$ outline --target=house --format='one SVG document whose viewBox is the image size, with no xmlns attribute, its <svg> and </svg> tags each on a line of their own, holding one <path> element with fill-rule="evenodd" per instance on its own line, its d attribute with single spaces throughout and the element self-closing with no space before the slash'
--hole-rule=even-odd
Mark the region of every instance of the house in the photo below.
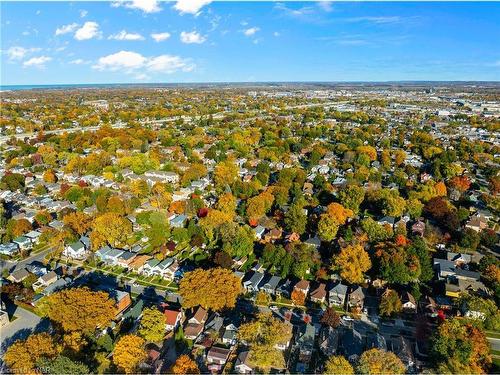
<svg viewBox="0 0 500 375">
<path fill-rule="evenodd" d="M 313 237 L 311 237 L 305 241 L 304 242 L 304 243 L 309 245 L 313 247 L 315 249 L 319 249 L 321 245 L 321 241 L 319 237 L 317 236 Z"/>
<path fill-rule="evenodd" d="M 11 256 L 15 255 L 19 250 L 19 248 L 18 244 L 11 242 L 10 243 L 2 244 L 0 244 L 0 254 Z"/>
<path fill-rule="evenodd" d="M 32 244 L 37 244 L 42 233 L 37 230 L 33 230 L 31 231 L 30 231 L 24 235 L 25 237 L 29 238 Z"/>
<path fill-rule="evenodd" d="M 296 347 L 298 351 L 298 361 L 301 362 L 306 363 L 310 362 L 313 353 L 316 331 L 315 327 L 312 324 L 308 323 L 301 326 L 298 336 L 296 340 Z"/>
<path fill-rule="evenodd" d="M 341 336 L 340 341 L 343 355 L 350 361 L 352 361 L 358 358 L 364 350 L 364 341 L 362 335 L 354 328 L 343 328 L 341 331 Z"/>
<path fill-rule="evenodd" d="M 151 258 L 143 264 L 141 272 L 146 275 L 149 276 L 153 275 L 155 268 L 160 262 L 158 259 L 154 258 Z"/>
<path fill-rule="evenodd" d="M 269 242 L 273 242 L 273 241 L 281 239 L 283 232 L 282 230 L 277 228 L 274 228 L 264 235 L 264 241 Z"/>
<path fill-rule="evenodd" d="M 326 290 L 326 285 L 322 282 L 317 288 L 311 291 L 310 298 L 311 301 L 317 303 L 321 304 L 325 302 L 327 293 Z"/>
<path fill-rule="evenodd" d="M 39 277 L 37 281 L 32 286 L 36 289 L 42 287 L 46 287 L 57 281 L 58 277 L 58 275 L 53 271 L 51 271 Z"/>
<path fill-rule="evenodd" d="M 12 242 L 18 245 L 19 249 L 22 250 L 26 250 L 31 249 L 32 245 L 32 243 L 30 239 L 28 237 L 24 236 L 18 236 L 20 237 L 16 237 Z"/>
<path fill-rule="evenodd" d="M 488 228 L 488 221 L 486 217 L 479 215 L 474 215 L 465 225 L 466 228 L 469 228 L 477 232 L 479 232 L 483 230 L 484 229 Z"/>
<path fill-rule="evenodd" d="M 207 310 L 206 310 L 200 306 L 198 307 L 197 307 L 194 313 L 190 319 L 188 321 L 189 323 L 198 324 L 205 324 L 208 318 L 208 314 Z"/>
<path fill-rule="evenodd" d="M 302 292 L 306 297 L 309 292 L 310 288 L 310 285 L 309 281 L 305 280 L 300 280 L 294 287 L 294 291 L 298 291 Z"/>
<path fill-rule="evenodd" d="M 348 287 L 347 286 L 341 283 L 337 283 L 329 292 L 329 304 L 331 305 L 344 307 L 348 289 Z"/>
<path fill-rule="evenodd" d="M 350 308 L 360 308 L 362 309 L 364 305 L 364 301 L 365 295 L 361 287 L 359 286 L 353 290 L 349 295 L 348 304 Z"/>
<path fill-rule="evenodd" d="M 258 240 L 262 239 L 262 235 L 263 236 L 266 229 L 263 226 L 259 225 L 253 229 L 255 236 Z"/>
<path fill-rule="evenodd" d="M 408 292 L 404 292 L 401 299 L 403 311 L 407 313 L 416 313 L 417 311 L 417 303 L 413 295 Z"/>
<path fill-rule="evenodd" d="M 137 256 L 133 258 L 133 260 L 129 263 L 128 268 L 136 272 L 141 273 L 146 262 L 147 262 L 152 259 L 150 256 L 146 255 L 137 255 Z"/>
<path fill-rule="evenodd" d="M 195 341 L 203 331 L 204 327 L 202 324 L 190 323 L 188 323 L 184 328 L 184 336 L 186 339 Z"/>
<path fill-rule="evenodd" d="M 20 268 L 22 269 L 18 269 L 11 273 L 7 278 L 10 281 L 15 283 L 19 283 L 21 282 L 29 276 L 30 274 L 26 268 Z"/>
<path fill-rule="evenodd" d="M 455 263 L 446 259 L 433 258 L 433 267 L 436 272 L 439 279 L 444 279 L 450 276 L 454 276 L 455 274 Z"/>
<path fill-rule="evenodd" d="M 285 298 L 289 299 L 291 296 L 291 292 L 292 288 L 291 285 L 291 281 L 288 279 L 287 278 L 284 282 L 279 285 L 276 289 L 276 296 Z"/>
<path fill-rule="evenodd" d="M 82 241 L 79 240 L 71 244 L 67 245 L 63 251 L 63 255 L 69 258 L 81 260 L 86 258 L 88 254 L 88 250 Z"/>
<path fill-rule="evenodd" d="M 95 252 L 95 254 L 100 260 L 104 262 L 112 265 L 116 265 L 119 257 L 120 257 L 123 252 L 122 250 L 111 248 L 108 246 L 104 246 Z"/>
<path fill-rule="evenodd" d="M 398 356 L 406 367 L 411 367 L 415 365 L 415 360 L 412 348 L 412 344 L 405 338 L 401 336 L 392 337 L 391 343 L 392 345 L 391 351 Z"/>
<path fill-rule="evenodd" d="M 423 237 L 425 232 L 425 223 L 422 221 L 418 220 L 413 224 L 411 228 L 412 232 L 413 235 L 417 235 L 421 237 Z"/>
<path fill-rule="evenodd" d="M 447 260 L 453 262 L 454 262 L 456 267 L 462 267 L 462 266 L 470 263 L 473 257 L 469 254 L 459 253 L 449 252 L 445 255 L 447 255 Z"/>
<path fill-rule="evenodd" d="M 52 283 L 44 289 L 42 290 L 41 294 L 47 296 L 59 290 L 63 289 L 67 286 L 71 284 L 71 279 L 69 278 L 59 278 L 59 279 Z"/>
<path fill-rule="evenodd" d="M 118 316 L 132 305 L 132 301 L 129 293 L 124 291 L 118 290 L 113 290 L 108 292 L 110 296 L 114 298 L 115 302 L 116 314 L 116 316 Z"/>
<path fill-rule="evenodd" d="M 131 262 L 132 262 L 136 255 L 135 253 L 128 251 L 124 251 L 117 257 L 116 261 L 116 265 L 126 268 L 128 268 Z"/>
<path fill-rule="evenodd" d="M 165 317 L 165 327 L 167 331 L 171 331 L 175 330 L 180 323 L 183 317 L 182 311 L 175 310 L 167 308 L 166 306 L 163 312 Z"/>
<path fill-rule="evenodd" d="M 379 225 L 386 226 L 384 225 L 389 225 L 392 229 L 394 226 L 395 222 L 395 218 L 390 216 L 387 216 L 383 217 L 377 221 Z"/>
<path fill-rule="evenodd" d="M 171 227 L 176 228 L 184 228 L 185 224 L 187 220 L 187 216 L 183 214 L 182 214 L 174 217 L 170 222 Z"/>
<path fill-rule="evenodd" d="M 254 272 L 250 278 L 246 281 L 243 282 L 243 286 L 247 291 L 248 292 L 258 292 L 259 290 L 259 285 L 263 279 L 264 278 L 264 274 L 259 272 Z"/>
<path fill-rule="evenodd" d="M 242 351 L 238 356 L 235 363 L 234 369 L 236 373 L 243 374 L 250 374 L 254 373 L 254 369 L 253 368 L 249 363 L 250 352 L 248 351 Z"/>
<path fill-rule="evenodd" d="M 222 366 L 225 365 L 232 350 L 222 347 L 212 346 L 207 353 L 206 360 L 209 365 L 209 369 L 214 370 L 218 370 L 222 369 Z"/>
<path fill-rule="evenodd" d="M 339 342 L 339 330 L 330 326 L 325 326 L 321 328 L 320 333 L 318 339 L 318 343 L 319 349 L 323 355 L 329 357 L 337 354 Z"/>
<path fill-rule="evenodd" d="M 233 324 L 228 324 L 224 329 L 224 331 L 222 337 L 222 341 L 224 344 L 231 345 L 231 346 L 236 344 L 237 340 L 237 327 Z"/>
<path fill-rule="evenodd" d="M 271 295 L 275 295 L 276 294 L 276 290 L 278 286 L 281 281 L 281 278 L 277 276 L 271 275 L 270 275 L 264 283 L 260 286 L 260 290 L 265 292 Z"/>
</svg>

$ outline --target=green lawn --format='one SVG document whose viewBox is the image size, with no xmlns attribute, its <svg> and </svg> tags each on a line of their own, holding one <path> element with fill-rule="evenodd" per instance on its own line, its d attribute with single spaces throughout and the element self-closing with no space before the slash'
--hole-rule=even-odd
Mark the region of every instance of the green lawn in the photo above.
<svg viewBox="0 0 500 375">
<path fill-rule="evenodd" d="M 500 332 L 494 331 L 485 331 L 486 336 L 489 337 L 493 338 L 500 339 Z"/>
</svg>

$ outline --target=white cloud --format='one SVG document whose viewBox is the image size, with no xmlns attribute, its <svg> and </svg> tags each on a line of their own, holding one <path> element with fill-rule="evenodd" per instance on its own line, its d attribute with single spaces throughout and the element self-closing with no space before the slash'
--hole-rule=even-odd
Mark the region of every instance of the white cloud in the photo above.
<svg viewBox="0 0 500 375">
<path fill-rule="evenodd" d="M 327 12 L 331 12 L 333 9 L 332 2 L 330 1 L 320 1 L 319 0 L 318 5 L 323 11 Z"/>
<path fill-rule="evenodd" d="M 174 4 L 174 9 L 178 11 L 182 14 L 189 13 L 187 14 L 199 15 L 201 8 L 211 3 L 213 1 L 211 0 L 177 0 L 175 6 Z"/>
<path fill-rule="evenodd" d="M 178 56 L 166 55 L 159 55 L 161 56 L 154 57 L 149 60 L 146 65 L 148 70 L 152 72 L 160 72 L 170 74 L 176 71 L 180 70 L 184 72 L 189 72 L 193 70 L 195 66 L 189 62 L 189 61 Z"/>
<path fill-rule="evenodd" d="M 29 31 L 23 31 L 22 34 L 23 36 L 27 36 L 30 35 Z"/>
<path fill-rule="evenodd" d="M 181 57 L 172 55 L 162 55 L 150 57 L 145 57 L 138 53 L 130 51 L 120 51 L 120 52 L 99 58 L 98 63 L 92 67 L 100 71 L 123 71 L 127 74 L 132 74 L 141 79 L 145 79 L 147 73 L 158 73 L 171 74 L 178 71 L 189 72 L 194 70 L 195 66 L 189 59 L 185 59 Z"/>
<path fill-rule="evenodd" d="M 166 40 L 170 38 L 171 34 L 167 32 L 163 32 L 161 33 L 153 33 L 150 35 L 152 39 L 153 39 L 157 42 L 165 41 Z"/>
<path fill-rule="evenodd" d="M 252 27 L 243 31 L 243 32 L 245 35 L 246 36 L 252 36 L 256 34 L 260 29 L 259 27 Z"/>
<path fill-rule="evenodd" d="M 78 27 L 79 25 L 76 23 L 72 23 L 70 24 L 61 26 L 61 27 L 56 29 L 55 34 L 56 36 L 74 32 Z"/>
<path fill-rule="evenodd" d="M 101 32 L 99 31 L 99 27 L 98 23 L 90 21 L 89 22 L 85 22 L 83 26 L 77 30 L 76 31 L 74 37 L 77 40 L 86 40 L 101 36 Z"/>
<path fill-rule="evenodd" d="M 279 32 L 275 31 L 274 33 L 273 31 L 273 36 L 276 37 L 282 36 L 281 35 Z"/>
<path fill-rule="evenodd" d="M 79 58 L 80 59 L 76 59 L 69 61 L 69 64 L 80 65 L 87 64 L 90 62 Z"/>
<path fill-rule="evenodd" d="M 129 33 L 124 30 L 123 30 L 118 33 L 113 35 L 109 35 L 108 39 L 111 39 L 123 41 L 135 41 L 144 40 L 144 38 L 141 34 L 135 33 Z"/>
<path fill-rule="evenodd" d="M 377 24 L 383 24 L 398 23 L 402 21 L 401 17 L 397 16 L 363 16 L 361 17 L 355 17 L 347 19 L 348 22 L 365 22 Z"/>
<path fill-rule="evenodd" d="M 89 11 L 84 10 L 80 10 L 80 17 L 83 18 L 87 16 L 88 12 Z"/>
<path fill-rule="evenodd" d="M 42 49 L 40 48 L 26 48 L 18 46 L 13 46 L 15 47 L 11 47 L 7 50 L 5 52 L 7 55 L 9 60 L 20 60 L 24 58 L 27 54 L 39 51 Z"/>
<path fill-rule="evenodd" d="M 42 56 L 38 57 L 34 57 L 24 62 L 23 65 L 25 67 L 34 67 L 43 68 L 45 63 L 50 61 L 53 59 L 50 57 L 45 56 Z"/>
<path fill-rule="evenodd" d="M 116 1 L 110 4 L 112 7 L 116 7 L 123 6 L 130 9 L 137 9 L 142 11 L 145 13 L 155 13 L 160 11 L 163 9 L 159 5 L 159 0 L 133 0 L 131 1 Z"/>
<path fill-rule="evenodd" d="M 195 31 L 190 32 L 186 32 L 185 31 L 181 32 L 180 37 L 181 42 L 188 44 L 200 44 L 205 42 L 206 41 L 206 37 Z"/>
</svg>

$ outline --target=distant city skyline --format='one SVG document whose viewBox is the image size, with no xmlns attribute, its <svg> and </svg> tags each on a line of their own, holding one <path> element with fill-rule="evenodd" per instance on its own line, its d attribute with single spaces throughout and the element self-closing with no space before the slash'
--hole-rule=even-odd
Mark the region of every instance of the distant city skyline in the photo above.
<svg viewBox="0 0 500 375">
<path fill-rule="evenodd" d="M 0 5 L 2 14 L 1 85 L 12 85 L 233 82 L 347 82 L 428 81 L 500 81 L 500 30 L 497 17 L 500 12 L 500 3 L 436 3 L 364 2 L 213 2 L 206 0 L 182 0 L 174 2 L 158 2 L 154 0 L 136 0 L 123 2 L 4 2 Z"/>
</svg>

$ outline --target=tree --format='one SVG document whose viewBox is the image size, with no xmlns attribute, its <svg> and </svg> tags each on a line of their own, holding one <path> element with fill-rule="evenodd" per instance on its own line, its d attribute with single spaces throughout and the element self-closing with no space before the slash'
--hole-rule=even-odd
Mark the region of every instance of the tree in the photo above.
<svg viewBox="0 0 500 375">
<path fill-rule="evenodd" d="M 430 255 L 430 251 L 424 239 L 420 237 L 415 237 L 412 242 L 407 252 L 412 255 L 418 257 L 420 265 L 420 274 L 419 279 L 423 282 L 427 282 L 431 280 L 434 275 L 434 271 L 432 267 L 432 260 Z"/>
<path fill-rule="evenodd" d="M 434 186 L 437 196 L 440 196 L 445 197 L 447 194 L 447 189 L 445 184 L 443 183 L 445 182 L 439 181 L 441 182 L 437 182 Z"/>
<path fill-rule="evenodd" d="M 227 185 L 231 184 L 237 179 L 238 173 L 238 168 L 234 162 L 230 160 L 225 161 L 221 162 L 215 166 L 214 171 L 214 180 L 216 187 L 220 189 Z"/>
<path fill-rule="evenodd" d="M 113 247 L 122 247 L 125 245 L 128 238 L 132 233 L 132 224 L 129 220 L 114 213 L 104 213 L 95 219 L 92 225 L 92 231 L 90 237 L 93 249 L 96 250 L 106 243 Z"/>
<path fill-rule="evenodd" d="M 59 291 L 50 295 L 46 299 L 46 314 L 52 322 L 60 326 L 63 330 L 68 332 L 77 331 L 87 334 L 93 333 L 97 327 L 106 327 L 115 316 L 116 311 L 114 302 L 107 293 L 101 291 L 95 292 L 87 288 L 72 288 Z"/>
<path fill-rule="evenodd" d="M 53 183 L 57 182 L 57 177 L 53 169 L 47 169 L 43 174 L 43 180 L 47 183 Z"/>
<path fill-rule="evenodd" d="M 284 359 L 283 354 L 279 349 L 275 348 L 276 345 L 288 342 L 292 336 L 292 326 L 275 318 L 269 313 L 259 313 L 256 320 L 241 325 L 238 334 L 239 339 L 247 344 L 251 349 L 251 353 L 249 360 L 252 365 L 266 371 L 273 367 L 280 368 L 284 366 Z"/>
<path fill-rule="evenodd" d="M 458 369 L 460 373 L 479 374 L 486 373 L 492 362 L 489 344 L 483 331 L 465 319 L 455 317 L 444 321 L 438 328 L 431 339 L 431 346 L 430 350 L 432 358 L 438 366 L 440 372 L 452 373 Z"/>
<path fill-rule="evenodd" d="M 334 308 L 330 307 L 328 307 L 323 314 L 321 320 L 321 324 L 329 326 L 335 328 L 339 326 L 341 321 L 340 318 L 339 314 L 336 312 Z"/>
<path fill-rule="evenodd" d="M 146 352 L 143 347 L 146 342 L 141 337 L 131 334 L 120 337 L 113 352 L 113 361 L 117 367 L 127 374 L 135 373 L 138 365 L 144 360 L 146 359 Z"/>
<path fill-rule="evenodd" d="M 391 237 L 392 237 L 393 232 L 391 227 L 385 227 L 381 225 L 374 220 L 370 217 L 361 220 L 361 228 L 367 233 L 368 237 L 371 242 L 378 242 L 383 241 Z"/>
<path fill-rule="evenodd" d="M 228 214 L 232 217 L 234 217 L 237 205 L 236 200 L 236 198 L 230 193 L 226 193 L 220 196 L 216 206 L 216 209 Z"/>
<path fill-rule="evenodd" d="M 420 275 L 420 263 L 418 257 L 408 252 L 403 248 L 390 243 L 381 243 L 376 248 L 375 255 L 380 277 L 385 280 L 391 283 L 406 284 L 412 281 L 416 281 Z"/>
<path fill-rule="evenodd" d="M 189 356 L 184 354 L 178 357 L 169 372 L 173 374 L 180 374 L 178 375 L 187 374 L 200 374 L 200 371 L 195 361 L 192 360 Z"/>
<path fill-rule="evenodd" d="M 14 238 L 22 235 L 29 232 L 31 229 L 32 231 L 32 226 L 30 222 L 26 219 L 23 218 L 18 220 L 12 219 L 8 221 L 6 230 L 7 234 L 9 234 L 11 238 Z"/>
<path fill-rule="evenodd" d="M 219 251 L 215 254 L 214 259 L 214 263 L 219 266 L 226 269 L 230 269 L 231 268 L 233 264 L 233 260 L 232 258 L 227 252 L 223 251 Z"/>
<path fill-rule="evenodd" d="M 45 358 L 51 359 L 57 356 L 58 352 L 58 348 L 51 335 L 44 333 L 30 335 L 26 340 L 17 340 L 8 348 L 3 357 L 4 361 L 11 370 L 18 373 L 29 373 L 34 370 L 36 364 L 40 359 Z"/>
<path fill-rule="evenodd" d="M 240 279 L 229 270 L 220 268 L 213 268 L 208 270 L 197 269 L 191 272 L 187 272 L 181 281 L 179 292 L 183 300 L 183 307 L 188 308 L 195 307 L 199 305 L 206 309 L 211 309 L 217 311 L 227 308 L 234 308 L 237 296 L 242 292 L 241 283 Z"/>
<path fill-rule="evenodd" d="M 89 368 L 84 364 L 80 362 L 75 361 L 63 355 L 60 355 L 52 360 L 45 358 L 37 362 L 37 367 L 42 368 L 44 373 L 53 374 L 64 374 L 85 375 L 90 373 Z"/>
<path fill-rule="evenodd" d="M 341 253 L 334 258 L 334 264 L 336 269 L 340 271 L 340 277 L 350 283 L 360 283 L 364 281 L 363 273 L 367 271 L 371 268 L 371 262 L 368 254 L 361 245 L 357 244 L 353 245 L 349 245 L 341 249 Z"/>
<path fill-rule="evenodd" d="M 363 201 L 365 196 L 365 189 L 362 187 L 354 185 L 348 185 L 345 189 L 341 190 L 338 194 L 340 202 L 344 207 L 350 209 L 355 213 L 359 213 L 359 207 Z"/>
<path fill-rule="evenodd" d="M 301 290 L 295 289 L 294 289 L 291 294 L 291 298 L 294 304 L 296 305 L 303 306 L 305 303 L 306 295 Z"/>
<path fill-rule="evenodd" d="M 305 231 L 307 222 L 307 215 L 303 211 L 302 205 L 297 204 L 292 204 L 289 208 L 285 215 L 285 226 L 288 231 L 295 232 L 302 235 Z"/>
<path fill-rule="evenodd" d="M 338 232 L 339 227 L 337 223 L 333 217 L 327 214 L 322 214 L 318 223 L 318 234 L 322 240 L 327 241 L 332 241 L 336 236 Z"/>
<path fill-rule="evenodd" d="M 341 204 L 335 202 L 330 204 L 327 207 L 326 213 L 333 218 L 335 222 L 339 225 L 342 225 L 346 223 L 347 219 L 348 219 L 354 216 L 354 212 L 351 209 L 343 207 Z"/>
<path fill-rule="evenodd" d="M 158 309 L 153 307 L 144 309 L 142 315 L 138 332 L 145 340 L 153 342 L 158 342 L 162 341 L 165 335 L 164 316 Z"/>
<path fill-rule="evenodd" d="M 273 204 L 274 200 L 274 196 L 268 191 L 264 191 L 258 195 L 247 200 L 246 210 L 246 214 L 250 221 L 254 221 L 258 220 L 268 212 L 271 208 Z"/>
<path fill-rule="evenodd" d="M 207 174 L 207 168 L 202 164 L 192 164 L 186 171 L 182 177 L 181 182 L 183 186 L 186 186 L 191 182 L 199 179 Z"/>
<path fill-rule="evenodd" d="M 380 310 L 380 314 L 383 316 L 389 317 L 399 313 L 402 311 L 402 303 L 400 299 L 398 293 L 393 290 L 387 289 L 382 296 L 379 308 Z"/>
<path fill-rule="evenodd" d="M 343 356 L 339 355 L 337 356 L 332 356 L 326 361 L 325 366 L 323 373 L 325 374 L 338 375 L 354 375 L 354 370 L 351 364 Z"/>
<path fill-rule="evenodd" d="M 379 349 L 374 348 L 366 351 L 360 357 L 357 369 L 357 372 L 361 374 L 373 375 L 377 374 L 405 374 L 406 368 L 402 362 L 394 353 Z"/>
<path fill-rule="evenodd" d="M 68 214 L 63 217 L 63 223 L 76 233 L 79 235 L 83 235 L 90 228 L 92 224 L 92 220 L 90 216 L 82 212 L 73 212 Z"/>
</svg>

